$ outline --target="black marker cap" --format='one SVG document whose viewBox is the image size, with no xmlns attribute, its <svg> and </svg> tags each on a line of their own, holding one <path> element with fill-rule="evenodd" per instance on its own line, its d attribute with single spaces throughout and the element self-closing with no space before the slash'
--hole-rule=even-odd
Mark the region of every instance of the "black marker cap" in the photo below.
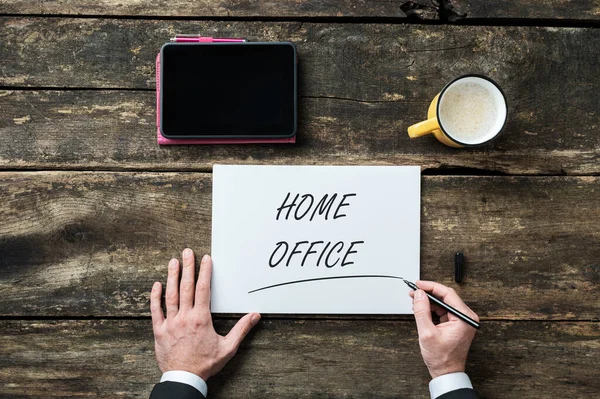
<svg viewBox="0 0 600 399">
<path fill-rule="evenodd" d="M 461 283 L 463 279 L 463 260 L 464 256 L 462 252 L 457 252 L 455 255 L 455 282 L 457 283 Z"/>
</svg>

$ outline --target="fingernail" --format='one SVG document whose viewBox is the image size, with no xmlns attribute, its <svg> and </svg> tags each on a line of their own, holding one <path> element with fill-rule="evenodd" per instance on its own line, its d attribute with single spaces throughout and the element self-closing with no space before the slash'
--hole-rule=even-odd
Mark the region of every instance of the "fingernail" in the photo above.
<svg viewBox="0 0 600 399">
<path fill-rule="evenodd" d="M 183 257 L 186 258 L 188 258 L 192 256 L 192 250 L 188 248 L 186 248 L 183 253 Z"/>
<path fill-rule="evenodd" d="M 155 282 L 153 285 L 152 289 L 155 290 L 157 290 L 159 288 L 160 284 L 159 282 Z"/>
<path fill-rule="evenodd" d="M 207 253 L 206 255 L 203 256 L 202 261 L 203 262 L 208 262 L 208 261 L 210 257 Z"/>
<path fill-rule="evenodd" d="M 171 259 L 169 263 L 169 267 L 171 268 L 175 268 L 177 265 L 177 260 L 175 259 Z"/>
<path fill-rule="evenodd" d="M 252 315 L 251 320 L 252 324 L 255 325 L 257 324 L 261 317 L 261 315 L 257 313 L 256 313 Z"/>
<path fill-rule="evenodd" d="M 425 295 L 424 291 L 420 290 L 417 290 L 415 293 L 415 299 L 417 300 L 421 300 L 425 299 Z"/>
</svg>

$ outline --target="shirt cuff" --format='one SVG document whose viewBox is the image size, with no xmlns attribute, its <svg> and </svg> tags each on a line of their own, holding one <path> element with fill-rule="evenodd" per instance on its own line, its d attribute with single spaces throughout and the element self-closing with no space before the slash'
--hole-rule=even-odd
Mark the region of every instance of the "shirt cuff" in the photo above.
<svg viewBox="0 0 600 399">
<path fill-rule="evenodd" d="M 466 373 L 462 372 L 456 372 L 443 375 L 435 378 L 430 381 L 429 386 L 430 393 L 431 399 L 435 399 L 449 392 L 457 390 L 466 388 L 473 389 L 471 382 L 469 378 Z"/>
<path fill-rule="evenodd" d="M 206 399 L 207 397 L 207 385 L 205 381 L 198 376 L 190 372 L 177 370 L 172 371 L 168 371 L 163 374 L 160 381 L 161 383 L 166 381 L 186 384 L 191 386 L 198 390 Z"/>
</svg>

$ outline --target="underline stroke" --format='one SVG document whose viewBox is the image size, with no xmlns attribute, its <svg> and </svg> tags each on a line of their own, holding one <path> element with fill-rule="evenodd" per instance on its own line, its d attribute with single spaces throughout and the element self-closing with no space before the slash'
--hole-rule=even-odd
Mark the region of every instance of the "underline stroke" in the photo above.
<svg viewBox="0 0 600 399">
<path fill-rule="evenodd" d="M 322 280 L 344 279 L 355 278 L 379 278 L 396 279 L 403 280 L 403 277 L 392 276 L 386 275 L 352 275 L 350 276 L 339 276 L 316 278 L 293 281 L 276 284 L 260 288 L 255 289 L 248 292 L 248 294 L 268 289 L 287 285 L 303 283 Z"/>
</svg>

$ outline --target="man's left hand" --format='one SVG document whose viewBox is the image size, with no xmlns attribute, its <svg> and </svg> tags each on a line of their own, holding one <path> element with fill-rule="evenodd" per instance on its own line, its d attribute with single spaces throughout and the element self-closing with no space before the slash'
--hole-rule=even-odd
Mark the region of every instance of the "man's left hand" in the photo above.
<svg viewBox="0 0 600 399">
<path fill-rule="evenodd" d="M 190 248 L 183 250 L 183 265 L 181 269 L 178 259 L 172 259 L 169 263 L 165 302 L 167 313 L 166 318 L 161 307 L 162 286 L 158 281 L 153 285 L 151 293 L 151 309 L 153 328 L 155 339 L 155 353 L 160 370 L 164 372 L 178 370 L 191 372 L 206 381 L 221 370 L 235 354 L 244 338 L 260 319 L 260 313 L 250 313 L 241 318 L 226 336 L 218 335 L 214 329 L 210 309 L 210 288 L 212 268 L 212 261 L 209 255 L 205 255 L 202 260 L 197 285 L 194 278 L 195 271 L 194 254 Z"/>
</svg>

